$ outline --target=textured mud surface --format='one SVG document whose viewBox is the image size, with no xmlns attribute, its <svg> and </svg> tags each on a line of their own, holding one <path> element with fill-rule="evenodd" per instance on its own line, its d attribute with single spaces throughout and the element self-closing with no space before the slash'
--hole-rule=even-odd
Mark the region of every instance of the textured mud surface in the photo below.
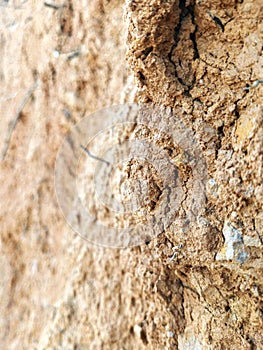
<svg viewBox="0 0 263 350">
<path fill-rule="evenodd" d="M 189 1 L 134 0 L 120 1 L 71 1 L 53 3 L 31 2 L 0 2 L 0 77 L 1 187 L 0 324 L 1 348 L 6 349 L 189 349 L 263 349 L 263 282 L 262 275 L 263 215 L 262 211 L 263 193 L 263 107 L 262 102 L 263 84 L 254 82 L 262 78 L 263 62 L 263 5 L 261 0 Z M 165 106 L 193 132 L 206 164 L 206 202 L 194 223 L 186 230 L 176 220 L 156 238 L 132 249 L 113 250 L 86 243 L 68 227 L 56 201 L 54 185 L 54 170 L 57 151 L 66 133 L 85 116 L 103 107 L 134 101 Z M 178 168 L 178 173 L 184 183 L 183 189 L 186 198 L 193 193 L 192 174 L 187 167 L 187 159 L 181 149 L 164 137 L 157 145 L 168 152 Z M 152 202 L 148 203 L 152 211 L 164 187 L 154 174 L 147 179 L 152 183 Z M 146 175 L 135 163 L 126 167 L 130 178 Z M 178 220 L 183 218 L 189 203 L 185 200 L 178 212 Z M 147 136 L 154 139 L 154 130 Z"/>
</svg>

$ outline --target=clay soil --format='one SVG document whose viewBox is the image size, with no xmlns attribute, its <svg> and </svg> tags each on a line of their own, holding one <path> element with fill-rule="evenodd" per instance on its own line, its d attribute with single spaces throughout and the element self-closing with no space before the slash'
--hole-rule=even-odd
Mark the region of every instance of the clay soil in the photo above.
<svg viewBox="0 0 263 350">
<path fill-rule="evenodd" d="M 0 1 L 0 154 L 1 160 L 0 183 L 0 349 L 70 350 L 113 349 L 246 350 L 263 350 L 263 182 L 263 4 L 262 0 L 95 0 L 36 1 Z M 205 165 L 202 174 L 196 175 L 190 168 L 189 154 L 165 137 L 157 140 L 156 145 L 166 152 L 178 169 L 178 177 L 182 182 L 182 204 L 169 224 L 158 235 L 136 247 L 123 249 L 106 248 L 83 240 L 67 223 L 57 201 L 54 179 L 57 152 L 66 135 L 79 121 L 104 107 L 133 102 L 167 109 L 191 132 Z M 165 188 L 151 168 L 144 172 L 135 162 L 129 164 L 129 180 L 146 176 L 153 192 L 146 210 L 153 212 L 158 206 Z M 199 203 L 200 192 L 194 190 L 194 176 L 204 181 L 205 198 L 196 218 L 186 229 L 184 224 L 185 214 L 194 203 Z M 152 141 L 157 130 L 144 131 Z M 161 126 L 164 120 L 161 113 L 156 123 Z M 175 204 L 171 199 L 168 210 L 174 210 Z M 134 136 L 135 129 L 126 133 Z M 160 220 L 167 219 L 164 213 Z"/>
</svg>

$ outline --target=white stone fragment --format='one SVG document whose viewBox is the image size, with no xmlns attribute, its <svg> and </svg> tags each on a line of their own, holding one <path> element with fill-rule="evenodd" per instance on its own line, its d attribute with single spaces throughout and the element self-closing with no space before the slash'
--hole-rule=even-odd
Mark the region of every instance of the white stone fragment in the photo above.
<svg viewBox="0 0 263 350">
<path fill-rule="evenodd" d="M 240 263 L 244 263 L 247 259 L 248 255 L 245 251 L 245 246 L 243 241 L 242 234 L 238 229 L 234 228 L 230 222 L 226 221 L 224 225 L 223 232 L 224 237 L 225 239 L 225 243 L 223 248 L 216 256 L 216 260 L 220 261 L 221 260 L 228 260 L 236 261 Z"/>
</svg>

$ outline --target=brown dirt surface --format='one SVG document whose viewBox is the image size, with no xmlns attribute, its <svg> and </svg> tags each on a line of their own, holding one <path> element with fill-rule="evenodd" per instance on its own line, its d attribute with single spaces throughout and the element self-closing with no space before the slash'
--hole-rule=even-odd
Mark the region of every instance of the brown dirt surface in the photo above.
<svg viewBox="0 0 263 350">
<path fill-rule="evenodd" d="M 257 350 L 263 349 L 263 182 L 263 72 L 263 0 L 96 0 L 34 1 L 0 1 L 0 112 L 1 199 L 0 214 L 0 349 L 75 350 L 100 349 Z M 86 242 L 67 224 L 57 200 L 54 179 L 57 154 L 66 134 L 85 118 L 102 108 L 132 102 L 145 104 L 148 128 L 132 128 L 113 135 L 120 145 L 127 138 L 144 138 L 169 157 L 170 165 L 177 168 L 177 175 L 182 184 L 180 208 L 175 207 L 177 198 L 168 193 L 169 206 L 160 211 L 160 222 L 170 217 L 168 212 L 177 209 L 172 221 L 153 239 L 133 248 L 113 249 Z M 167 190 L 164 180 L 149 163 L 141 165 L 135 160 L 126 163 L 124 168 L 116 170 L 115 180 L 120 178 L 124 185 L 144 179 L 149 183 L 150 195 L 141 211 L 152 218 Z M 97 218 L 123 224 L 122 219 L 108 217 L 108 212 L 90 204 Z M 186 225 L 187 213 L 198 210 L 195 220 Z M 193 169 L 193 160 L 199 156 L 202 161 L 198 171 Z M 166 127 L 179 138 L 174 141 L 163 132 Z M 155 162 L 159 155 L 146 147 L 146 152 Z M 157 110 L 154 122 L 147 119 L 151 109 Z M 186 151 L 180 142 L 180 133 L 189 146 Z M 196 186 L 197 181 L 205 184 L 204 193 Z M 87 197 L 95 189 L 87 189 Z"/>
</svg>

